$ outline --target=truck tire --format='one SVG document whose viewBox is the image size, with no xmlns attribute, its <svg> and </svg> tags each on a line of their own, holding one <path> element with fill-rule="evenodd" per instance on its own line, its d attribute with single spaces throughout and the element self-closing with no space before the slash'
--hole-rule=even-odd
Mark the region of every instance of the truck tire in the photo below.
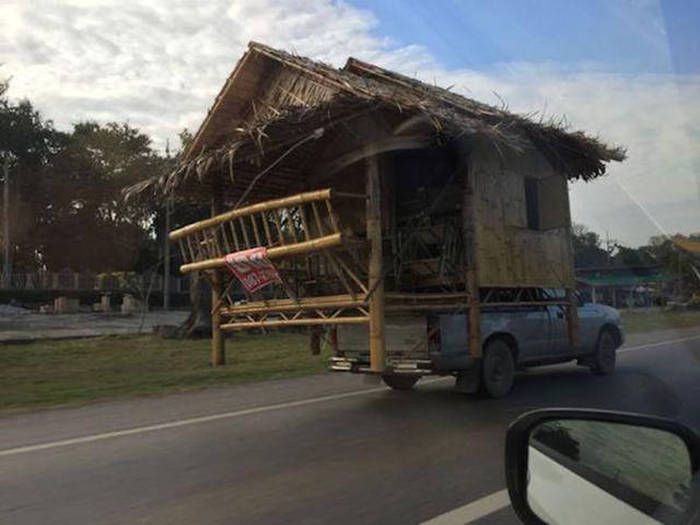
<svg viewBox="0 0 700 525">
<path fill-rule="evenodd" d="M 405 391 L 411 390 L 419 380 L 420 376 L 389 374 L 382 375 L 382 379 L 387 386 L 394 390 Z"/>
<path fill-rule="evenodd" d="M 515 370 L 515 365 L 512 351 L 509 345 L 504 341 L 500 339 L 495 339 L 488 343 L 485 348 L 481 365 L 481 374 L 480 389 L 482 393 L 492 398 L 501 398 L 506 396 L 512 388 L 514 380 Z"/>
<path fill-rule="evenodd" d="M 590 367 L 591 371 L 597 375 L 609 375 L 614 372 L 616 363 L 616 350 L 618 345 L 616 336 L 610 328 L 603 328 L 600 333 L 598 338 Z"/>
</svg>

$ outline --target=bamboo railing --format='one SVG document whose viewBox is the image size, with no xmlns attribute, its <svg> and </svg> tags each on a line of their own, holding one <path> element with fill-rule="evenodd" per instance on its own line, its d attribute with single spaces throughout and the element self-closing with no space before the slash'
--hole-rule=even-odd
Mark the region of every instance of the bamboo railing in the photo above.
<svg viewBox="0 0 700 525">
<path fill-rule="evenodd" d="M 330 248 L 341 244 L 343 239 L 338 220 L 334 212 L 331 200 L 333 196 L 330 189 L 323 189 L 259 203 L 235 209 L 186 226 L 170 233 L 169 239 L 178 243 L 184 263 L 180 268 L 182 273 L 219 268 L 225 266 L 225 256 L 229 253 L 264 246 L 270 259 L 286 257 Z"/>
</svg>

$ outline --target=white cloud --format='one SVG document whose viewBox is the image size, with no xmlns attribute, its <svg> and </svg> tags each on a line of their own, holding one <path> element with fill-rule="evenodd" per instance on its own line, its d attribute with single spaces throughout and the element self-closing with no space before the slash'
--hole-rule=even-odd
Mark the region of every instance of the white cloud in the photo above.
<svg viewBox="0 0 700 525">
<path fill-rule="evenodd" d="M 619 75 L 606 73 L 594 65 L 502 64 L 486 70 L 448 70 L 439 66 L 440 60 L 419 46 L 402 46 L 377 35 L 377 22 L 372 13 L 330 0 L 259 0 L 202 2 L 153 0 L 147 3 L 107 0 L 75 0 L 52 3 L 25 0 L 0 5 L 0 76 L 12 76 L 11 97 L 28 97 L 61 129 L 83 119 L 127 121 L 149 133 L 160 147 L 184 127 L 196 129 L 221 86 L 249 40 L 257 40 L 340 66 L 349 54 L 442 85 L 453 85 L 455 91 L 491 103 L 499 103 L 496 92 L 508 102 L 512 110 L 520 112 L 542 111 L 547 115 L 565 115 L 574 128 L 583 129 L 629 147 L 629 161 L 610 166 L 610 176 L 592 184 L 574 184 L 572 203 L 573 218 L 629 243 L 641 243 L 660 226 L 670 231 L 700 231 L 700 124 L 700 78 L 665 75 Z M 648 35 L 664 46 L 665 37 L 662 23 L 651 23 Z"/>
</svg>

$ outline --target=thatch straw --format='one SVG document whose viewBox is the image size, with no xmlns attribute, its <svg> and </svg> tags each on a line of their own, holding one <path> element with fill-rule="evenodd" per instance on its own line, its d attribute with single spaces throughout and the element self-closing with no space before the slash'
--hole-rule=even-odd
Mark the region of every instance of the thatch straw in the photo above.
<svg viewBox="0 0 700 525">
<path fill-rule="evenodd" d="M 434 126 L 436 135 L 449 139 L 471 136 L 478 136 L 492 142 L 496 147 L 520 150 L 534 146 L 543 153 L 554 167 L 569 179 L 589 180 L 605 174 L 607 162 L 625 160 L 625 148 L 612 147 L 579 131 L 569 133 L 563 121 L 541 122 L 472 100 L 447 90 L 350 58 L 343 70 L 255 43 L 251 43 L 247 52 L 236 67 L 180 164 L 168 175 L 144 181 L 126 190 L 127 196 L 140 193 L 173 194 L 193 182 L 203 184 L 211 174 L 225 174 L 233 184 L 239 169 L 274 161 L 275 152 L 283 153 L 283 149 L 323 129 L 327 130 L 358 115 L 371 111 L 399 112 L 406 115 L 421 114 Z M 246 118 L 218 115 L 236 103 L 233 95 L 241 96 L 236 84 L 246 77 L 245 85 L 266 83 L 267 100 L 256 100 L 252 91 Z M 253 58 L 270 60 L 280 65 L 278 76 L 266 77 L 253 64 Z M 222 144 L 206 149 L 205 138 Z M 228 131 L 223 123 L 233 122 L 234 127 Z"/>
</svg>

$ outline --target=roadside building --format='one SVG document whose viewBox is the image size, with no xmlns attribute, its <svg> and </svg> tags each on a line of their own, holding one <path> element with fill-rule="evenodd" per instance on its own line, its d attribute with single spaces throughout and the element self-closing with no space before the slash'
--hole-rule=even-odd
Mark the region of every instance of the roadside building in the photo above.
<svg viewBox="0 0 700 525">
<path fill-rule="evenodd" d="M 594 303 L 601 303 L 610 305 L 614 307 L 646 307 L 663 304 L 666 296 L 664 286 L 672 281 L 672 276 L 659 265 L 651 266 L 576 268 L 576 280 L 579 288 L 587 299 Z"/>
</svg>

